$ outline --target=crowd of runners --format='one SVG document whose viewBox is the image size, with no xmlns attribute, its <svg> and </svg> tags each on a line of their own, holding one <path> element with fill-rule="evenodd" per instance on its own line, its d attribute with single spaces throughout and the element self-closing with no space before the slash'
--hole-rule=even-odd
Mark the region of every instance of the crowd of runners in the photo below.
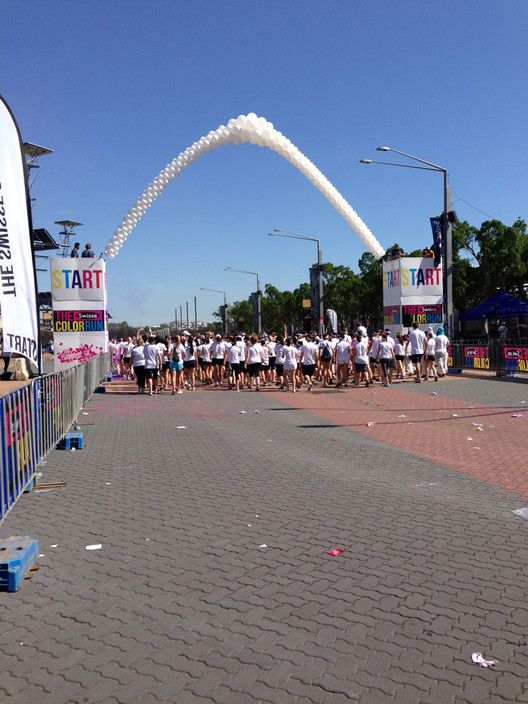
<svg viewBox="0 0 528 704">
<path fill-rule="evenodd" d="M 125 338 L 109 342 L 112 371 L 125 379 L 136 380 L 139 393 L 157 394 L 170 391 L 173 395 L 196 390 L 196 385 L 220 387 L 237 391 L 244 389 L 258 391 L 265 386 L 274 386 L 295 393 L 302 388 L 310 392 L 316 384 L 339 387 L 370 385 L 378 381 L 385 387 L 390 387 L 393 381 L 413 377 L 416 383 L 432 380 L 436 381 L 447 374 L 448 347 L 450 343 L 442 328 L 421 330 L 416 323 L 409 333 L 399 333 L 393 338 L 389 329 L 381 329 L 370 334 L 360 324 L 353 336 L 344 331 L 333 335 L 299 334 L 289 337 L 273 334 L 252 335 L 248 337 L 243 333 L 224 335 L 209 333 L 192 335 L 188 330 L 181 335 L 162 338 L 140 328 L 135 339 Z"/>
</svg>

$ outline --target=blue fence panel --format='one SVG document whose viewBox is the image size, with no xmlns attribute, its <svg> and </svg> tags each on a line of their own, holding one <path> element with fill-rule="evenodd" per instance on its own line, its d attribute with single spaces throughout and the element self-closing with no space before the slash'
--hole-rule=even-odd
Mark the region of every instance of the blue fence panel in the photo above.
<svg viewBox="0 0 528 704">
<path fill-rule="evenodd" d="M 108 356 L 104 354 L 64 372 L 42 376 L 8 394 L 0 397 L 0 523 L 27 487 L 34 481 L 38 464 L 69 430 L 77 415 L 107 372 Z"/>
</svg>

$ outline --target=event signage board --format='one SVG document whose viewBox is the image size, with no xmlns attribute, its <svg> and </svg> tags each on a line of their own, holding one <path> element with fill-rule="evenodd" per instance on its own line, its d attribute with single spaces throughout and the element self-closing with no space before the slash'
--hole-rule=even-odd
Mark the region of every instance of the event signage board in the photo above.
<svg viewBox="0 0 528 704">
<path fill-rule="evenodd" d="M 513 371 L 528 372 L 528 347 L 504 347 L 505 368 L 509 371 Z"/>
<path fill-rule="evenodd" d="M 53 319 L 55 371 L 64 370 L 86 361 L 106 351 L 108 339 L 107 324 L 106 270 L 104 259 L 74 258 L 51 258 L 50 263 Z"/>
<path fill-rule="evenodd" d="M 435 268 L 433 258 L 409 257 L 383 262 L 383 290 L 384 324 L 394 333 L 399 331 L 403 328 L 410 328 L 415 322 L 421 326 L 427 326 L 438 327 L 442 322 L 443 283 L 441 264 Z"/>
<path fill-rule="evenodd" d="M 479 369 L 490 369 L 490 359 L 489 348 L 486 346 L 466 346 L 464 349 L 465 366 L 470 368 Z"/>
<path fill-rule="evenodd" d="M 0 303 L 2 311 L 3 343 L 5 351 L 22 355 L 30 360 L 41 370 L 41 357 L 36 278 L 32 240 L 32 225 L 26 169 L 21 138 L 16 122 L 8 106 L 0 95 Z"/>
</svg>

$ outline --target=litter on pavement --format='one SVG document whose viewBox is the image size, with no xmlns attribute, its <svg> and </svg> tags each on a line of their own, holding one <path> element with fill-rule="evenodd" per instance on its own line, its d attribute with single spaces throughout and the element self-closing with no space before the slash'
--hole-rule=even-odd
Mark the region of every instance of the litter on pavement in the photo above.
<svg viewBox="0 0 528 704">
<path fill-rule="evenodd" d="M 93 545 L 88 545 L 86 546 L 86 550 L 97 550 L 102 549 L 102 544 L 95 544 Z"/>
<path fill-rule="evenodd" d="M 476 652 L 472 654 L 472 659 L 475 664 L 479 664 L 482 667 L 487 668 L 498 664 L 499 661 L 495 659 L 488 660 L 484 659 L 481 653 Z"/>
<path fill-rule="evenodd" d="M 528 519 L 528 506 L 523 508 L 518 509 L 511 511 L 515 514 L 523 518 Z"/>
<path fill-rule="evenodd" d="M 332 556 L 338 556 L 343 553 L 343 550 L 341 549 L 333 549 L 329 551 L 328 550 L 326 554 L 328 554 Z"/>
</svg>

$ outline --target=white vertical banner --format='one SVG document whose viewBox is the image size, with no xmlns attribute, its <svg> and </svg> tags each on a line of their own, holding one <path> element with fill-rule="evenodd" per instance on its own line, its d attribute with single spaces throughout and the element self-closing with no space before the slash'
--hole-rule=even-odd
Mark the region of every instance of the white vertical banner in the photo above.
<svg viewBox="0 0 528 704">
<path fill-rule="evenodd" d="M 0 302 L 2 314 L 4 349 L 9 352 L 19 354 L 29 359 L 41 370 L 41 362 L 36 277 L 32 240 L 33 234 L 26 169 L 22 143 L 17 124 L 6 102 L 0 95 Z"/>
<path fill-rule="evenodd" d="M 54 343 L 54 371 L 62 371 L 106 352 L 108 339 L 107 326 L 106 270 L 104 259 L 80 258 L 51 258 L 50 262 Z"/>
</svg>

